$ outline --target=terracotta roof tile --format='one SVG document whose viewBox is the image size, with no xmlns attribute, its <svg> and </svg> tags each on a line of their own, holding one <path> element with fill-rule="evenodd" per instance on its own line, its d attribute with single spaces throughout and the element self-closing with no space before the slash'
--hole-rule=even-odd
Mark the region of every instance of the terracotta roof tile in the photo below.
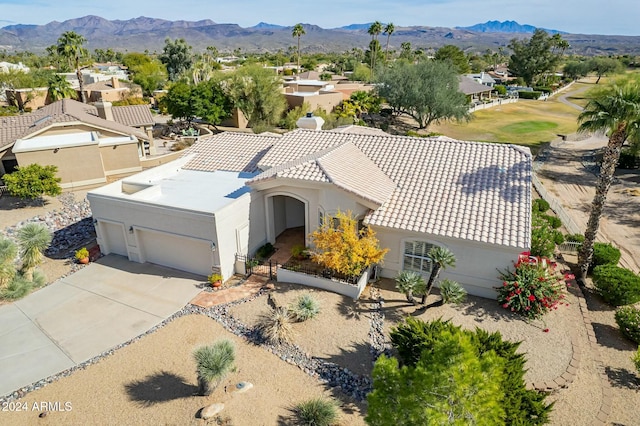
<svg viewBox="0 0 640 426">
<path fill-rule="evenodd" d="M 511 145 L 459 141 L 448 138 L 417 138 L 302 130 L 298 129 L 279 138 L 237 133 L 225 133 L 204 139 L 192 147 L 199 155 L 186 166 L 198 170 L 266 171 L 254 179 L 266 179 L 275 176 L 333 183 L 356 194 L 384 203 L 366 218 L 373 225 L 522 248 L 530 245 L 531 199 L 531 155 L 528 149 Z M 362 162 L 365 157 L 371 164 Z"/>
<path fill-rule="evenodd" d="M 115 121 L 122 124 L 133 127 L 148 126 L 154 126 L 154 120 L 149 105 L 130 105 L 128 106 L 124 106 L 112 107 L 113 116 Z"/>
</svg>

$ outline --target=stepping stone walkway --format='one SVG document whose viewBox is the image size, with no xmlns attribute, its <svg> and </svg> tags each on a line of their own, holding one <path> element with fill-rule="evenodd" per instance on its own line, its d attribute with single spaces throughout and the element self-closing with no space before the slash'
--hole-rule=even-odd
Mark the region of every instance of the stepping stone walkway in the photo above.
<svg viewBox="0 0 640 426">
<path fill-rule="evenodd" d="M 233 287 L 227 289 L 219 290 L 215 292 L 202 292 L 195 297 L 190 303 L 193 305 L 203 308 L 209 308 L 213 306 L 225 304 L 252 296 L 260 291 L 265 286 L 267 278 L 251 275 L 243 284 Z"/>
</svg>

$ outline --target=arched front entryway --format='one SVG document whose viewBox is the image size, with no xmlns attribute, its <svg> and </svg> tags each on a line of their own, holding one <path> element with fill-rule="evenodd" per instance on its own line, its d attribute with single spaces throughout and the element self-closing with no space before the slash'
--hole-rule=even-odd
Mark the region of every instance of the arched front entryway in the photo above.
<svg viewBox="0 0 640 426">
<path fill-rule="evenodd" d="M 292 194 L 280 193 L 268 195 L 266 200 L 267 210 L 267 237 L 268 241 L 275 245 L 279 242 L 283 243 L 287 246 L 300 245 L 308 245 L 307 237 L 309 232 L 309 224 L 308 203 L 307 201 Z M 286 241 L 277 241 L 286 239 Z"/>
</svg>

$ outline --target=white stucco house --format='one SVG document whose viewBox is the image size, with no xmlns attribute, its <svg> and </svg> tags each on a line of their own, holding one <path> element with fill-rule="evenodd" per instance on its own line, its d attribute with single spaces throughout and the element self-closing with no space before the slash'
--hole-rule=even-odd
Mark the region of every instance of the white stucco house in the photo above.
<svg viewBox="0 0 640 426">
<path fill-rule="evenodd" d="M 274 243 L 280 234 L 288 228 L 304 227 L 305 238 L 321 223 L 324 216 L 348 210 L 376 231 L 381 246 L 389 249 L 380 270 L 382 276 L 391 278 L 404 269 L 428 274 L 432 266 L 426 252 L 434 245 L 447 247 L 456 255 L 457 265 L 442 272 L 441 277 L 459 281 L 470 294 L 494 298 L 493 287 L 499 285 L 497 269 L 508 268 L 519 253 L 530 248 L 531 210 L 531 154 L 527 148 L 511 145 L 459 141 L 447 138 L 415 138 L 389 135 L 382 132 L 350 126 L 332 131 L 296 130 L 281 136 L 272 134 L 258 135 L 228 132 L 201 139 L 180 159 L 92 191 L 88 193 L 100 246 L 105 253 L 118 253 L 136 262 L 152 262 L 206 276 L 215 267 L 226 278 L 233 274 L 236 253 L 250 254 L 266 242 Z"/>
</svg>

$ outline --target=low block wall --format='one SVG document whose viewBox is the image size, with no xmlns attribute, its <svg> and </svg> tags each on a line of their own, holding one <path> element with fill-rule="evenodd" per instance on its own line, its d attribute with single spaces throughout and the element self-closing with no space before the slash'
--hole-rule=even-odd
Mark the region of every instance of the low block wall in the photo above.
<svg viewBox="0 0 640 426">
<path fill-rule="evenodd" d="M 277 272 L 277 277 L 278 281 L 299 284 L 322 289 L 350 297 L 357 300 L 363 291 L 368 281 L 369 272 L 368 268 L 361 276 L 356 285 L 314 276 L 278 267 Z"/>
</svg>

